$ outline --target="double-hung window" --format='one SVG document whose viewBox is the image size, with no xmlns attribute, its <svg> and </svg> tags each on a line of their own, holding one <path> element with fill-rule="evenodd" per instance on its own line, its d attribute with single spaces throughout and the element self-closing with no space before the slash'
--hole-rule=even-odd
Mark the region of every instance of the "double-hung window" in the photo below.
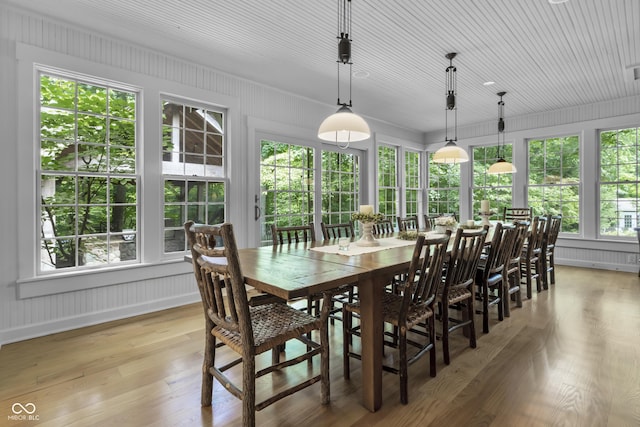
<svg viewBox="0 0 640 427">
<path fill-rule="evenodd" d="M 186 245 L 183 225 L 185 221 L 191 220 L 197 223 L 218 224 L 225 221 L 225 199 L 226 187 L 224 161 L 225 137 L 225 112 L 208 105 L 195 105 L 175 99 L 166 98 L 161 100 L 162 105 L 162 171 L 164 178 L 164 252 L 169 253 L 186 251 Z"/>
<path fill-rule="evenodd" d="M 405 153 L 405 208 L 406 216 L 417 216 L 421 211 L 420 207 L 422 199 L 421 194 L 421 173 L 420 152 L 412 151 L 407 150 Z"/>
<path fill-rule="evenodd" d="M 513 175 L 508 173 L 500 174 L 489 174 L 487 169 L 501 157 L 507 161 L 512 163 L 512 144 L 506 144 L 499 148 L 497 145 L 476 147 L 473 148 L 473 212 L 478 213 L 481 209 L 481 200 L 490 200 L 492 210 L 494 210 L 499 214 L 503 213 L 503 208 L 512 206 Z"/>
<path fill-rule="evenodd" d="M 322 221 L 328 224 L 346 223 L 350 221 L 352 213 L 358 211 L 359 201 L 359 157 L 357 154 L 322 150 Z"/>
<path fill-rule="evenodd" d="M 611 130 L 600 132 L 600 169 L 600 208 L 599 223 L 601 236 L 636 236 L 633 228 L 640 225 L 638 210 L 640 206 L 639 188 L 640 184 L 640 128 L 626 128 L 628 129 Z"/>
<path fill-rule="evenodd" d="M 381 145 L 378 148 L 378 212 L 394 222 L 398 214 L 398 195 L 399 191 L 398 187 L 397 166 L 397 149 L 391 146 Z"/>
<path fill-rule="evenodd" d="M 580 141 L 577 135 L 571 136 L 532 140 L 528 141 L 528 203 L 533 209 L 534 215 L 551 214 L 563 214 L 561 232 L 572 233 L 580 233 L 580 189 L 581 185 L 580 166 Z"/>
<path fill-rule="evenodd" d="M 139 211 L 139 180 L 136 170 L 137 144 L 137 114 L 138 94 L 135 90 L 110 83 L 67 74 L 39 70 L 38 122 L 40 150 L 38 208 L 40 216 L 38 263 L 38 273 L 103 266 L 139 260 L 137 239 Z"/>
<path fill-rule="evenodd" d="M 460 164 L 456 164 L 436 163 L 432 161 L 433 153 L 430 152 L 428 188 L 428 210 L 430 214 L 435 214 L 454 213 L 459 216 L 460 212 L 459 204 L 460 198 Z"/>
</svg>

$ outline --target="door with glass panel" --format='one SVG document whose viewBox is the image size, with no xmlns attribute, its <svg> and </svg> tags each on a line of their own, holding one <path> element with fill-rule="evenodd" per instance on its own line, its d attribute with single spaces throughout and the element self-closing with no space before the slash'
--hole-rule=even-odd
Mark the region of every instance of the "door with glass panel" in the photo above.
<svg viewBox="0 0 640 427">
<path fill-rule="evenodd" d="M 260 225 L 260 244 L 265 245 L 271 244 L 271 225 L 282 226 L 304 225 L 313 222 L 319 237 L 320 222 L 331 223 L 347 222 L 359 203 L 360 156 L 357 152 L 333 151 L 328 149 L 262 139 L 260 139 L 260 182 L 259 209 L 256 209 L 256 219 Z"/>
</svg>

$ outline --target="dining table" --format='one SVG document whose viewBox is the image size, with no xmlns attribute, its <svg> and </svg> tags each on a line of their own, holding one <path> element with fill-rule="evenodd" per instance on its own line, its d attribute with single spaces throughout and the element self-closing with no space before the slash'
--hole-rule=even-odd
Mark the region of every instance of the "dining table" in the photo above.
<svg viewBox="0 0 640 427">
<path fill-rule="evenodd" d="M 289 301 L 305 297 L 310 297 L 348 285 L 356 285 L 358 289 L 358 298 L 361 309 L 360 317 L 361 339 L 362 405 L 373 413 L 382 406 L 382 369 L 384 321 L 381 315 L 383 291 L 396 276 L 407 271 L 413 254 L 415 240 L 405 240 L 398 238 L 398 233 L 376 235 L 377 247 L 359 247 L 357 237 L 353 237 L 347 251 L 339 250 L 338 239 L 293 243 L 281 245 L 238 249 L 238 255 L 246 284 L 262 292 L 268 293 Z M 190 262 L 190 255 L 184 258 Z"/>
<path fill-rule="evenodd" d="M 247 284 L 259 290 L 288 300 L 315 295 L 347 285 L 356 285 L 358 289 L 358 296 L 361 307 L 361 339 L 362 405 L 372 412 L 376 411 L 382 406 L 382 367 L 383 341 L 382 294 L 395 275 L 407 272 L 412 255 L 415 241 L 401 241 L 392 234 L 384 238 L 378 240 L 382 243 L 381 247 L 369 249 L 364 254 L 357 250 L 357 240 L 350 243 L 351 251 L 339 251 L 337 241 L 330 240 L 254 248 L 239 249 L 239 256 L 243 275 Z"/>
</svg>

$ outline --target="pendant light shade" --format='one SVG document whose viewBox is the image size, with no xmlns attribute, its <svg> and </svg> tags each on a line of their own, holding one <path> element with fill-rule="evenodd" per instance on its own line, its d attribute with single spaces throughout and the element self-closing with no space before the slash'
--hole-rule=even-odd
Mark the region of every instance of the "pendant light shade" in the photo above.
<svg viewBox="0 0 640 427">
<path fill-rule="evenodd" d="M 455 164 L 470 161 L 467 152 L 456 144 L 457 140 L 457 108 L 456 104 L 457 86 L 456 67 L 453 66 L 452 61 L 457 53 L 447 53 L 446 58 L 450 60 L 450 64 L 446 71 L 446 97 L 445 130 L 445 146 L 439 149 L 433 154 L 432 159 L 433 163 L 442 163 Z M 449 139 L 448 132 L 449 114 L 453 114 L 454 122 L 454 137 Z"/>
<path fill-rule="evenodd" d="M 318 131 L 318 137 L 323 140 L 334 142 L 339 145 L 355 141 L 360 141 L 370 137 L 370 130 L 368 125 L 362 117 L 352 112 L 348 106 L 344 105 L 339 108 L 337 112 L 327 117 L 321 124 Z"/>
<path fill-rule="evenodd" d="M 337 103 L 340 107 L 337 112 L 326 118 L 321 124 L 318 130 L 318 138 L 322 140 L 334 142 L 341 148 L 345 149 L 349 147 L 350 142 L 361 141 L 369 138 L 371 134 L 369 127 L 365 120 L 360 116 L 352 112 L 351 87 L 352 66 L 351 55 L 351 0 L 338 0 L 338 57 L 337 61 L 338 67 L 338 98 Z M 341 102 L 340 95 L 340 67 L 344 65 L 349 65 L 349 103 Z"/>
<path fill-rule="evenodd" d="M 497 94 L 500 98 L 498 105 L 498 160 L 488 168 L 487 174 L 497 174 L 514 173 L 518 171 L 512 163 L 508 162 L 504 159 L 504 131 L 505 127 L 504 116 L 504 102 L 502 98 L 507 92 L 500 92 Z"/>
<path fill-rule="evenodd" d="M 461 163 L 469 161 L 468 153 L 462 148 L 456 145 L 453 141 L 450 141 L 445 144 L 445 146 L 439 149 L 434 153 L 432 157 L 432 161 L 436 163 L 443 163 L 452 164 Z"/>
</svg>

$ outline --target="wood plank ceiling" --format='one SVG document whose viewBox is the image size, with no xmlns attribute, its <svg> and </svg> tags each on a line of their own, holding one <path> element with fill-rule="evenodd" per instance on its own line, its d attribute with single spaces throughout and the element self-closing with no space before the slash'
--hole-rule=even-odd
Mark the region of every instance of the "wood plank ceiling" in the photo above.
<svg viewBox="0 0 640 427">
<path fill-rule="evenodd" d="M 640 95 L 640 0 L 573 0 L 553 5 L 547 0 L 488 0 L 412 1 L 353 0 L 353 92 L 354 112 L 424 132 L 439 131 L 444 127 L 444 84 L 447 52 L 459 52 L 454 62 L 458 70 L 459 126 L 496 120 L 496 92 L 504 90 L 507 116 L 517 116 Z M 293 0 L 208 0 L 199 2 L 171 0 L 59 0 L 51 3 L 34 0 L 2 0 L 18 7 L 35 10 L 46 15 L 171 54 L 229 73 L 333 105 L 337 95 L 336 55 L 337 1 Z M 483 86 L 485 81 L 495 81 L 493 86 Z"/>
</svg>

